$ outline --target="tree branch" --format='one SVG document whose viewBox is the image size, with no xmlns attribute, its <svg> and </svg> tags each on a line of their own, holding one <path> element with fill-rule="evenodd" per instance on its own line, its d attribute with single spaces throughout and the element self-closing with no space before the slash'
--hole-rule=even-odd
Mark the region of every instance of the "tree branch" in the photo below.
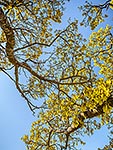
<svg viewBox="0 0 113 150">
<path fill-rule="evenodd" d="M 88 110 L 78 115 L 79 121 L 79 125 L 76 127 L 73 126 L 73 125 L 68 128 L 67 129 L 66 133 L 67 132 L 66 134 L 70 134 L 82 127 L 84 123 L 83 122 L 87 119 L 93 118 L 101 115 L 104 113 L 103 108 L 105 105 L 109 105 L 109 106 L 113 107 L 113 96 L 111 95 L 112 96 L 108 97 L 107 101 L 105 101 L 102 105 L 98 105 L 96 109 L 94 110 Z"/>
</svg>

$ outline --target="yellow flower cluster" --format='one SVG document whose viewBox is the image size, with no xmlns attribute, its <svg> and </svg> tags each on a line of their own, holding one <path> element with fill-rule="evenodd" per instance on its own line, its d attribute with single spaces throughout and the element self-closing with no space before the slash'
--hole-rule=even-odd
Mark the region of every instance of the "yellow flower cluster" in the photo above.
<svg viewBox="0 0 113 150">
<path fill-rule="evenodd" d="M 25 135 L 21 138 L 28 146 L 27 148 L 30 150 L 42 149 L 45 150 L 55 150 L 54 144 L 55 142 L 56 141 L 52 140 L 51 141 L 48 145 L 48 136 L 50 135 L 48 135 L 50 131 L 46 124 L 43 126 L 42 120 L 38 120 L 34 122 L 33 121 L 32 126 L 30 131 L 30 135 L 28 136 L 29 135 Z M 44 135 L 44 139 L 43 137 Z"/>
<path fill-rule="evenodd" d="M 112 84 L 113 81 L 109 79 L 105 81 L 103 80 L 105 79 L 101 78 L 98 80 L 97 81 L 95 86 L 97 87 L 91 88 L 90 87 L 88 88 L 89 87 L 86 88 L 84 93 L 85 97 L 87 97 L 89 100 L 87 104 L 90 109 L 92 109 L 92 107 L 96 107 L 94 106 L 98 104 L 101 105 L 102 105 L 104 101 L 106 101 L 108 97 L 109 97 L 111 92 Z"/>
<path fill-rule="evenodd" d="M 111 26 L 107 25 L 106 26 L 104 30 L 104 28 L 100 28 L 97 32 L 92 32 L 92 33 L 89 38 L 89 41 L 88 46 L 92 46 L 94 48 L 98 47 L 103 48 L 101 47 L 106 45 L 106 38 L 108 34 L 109 36 L 110 30 L 113 28 Z"/>
<path fill-rule="evenodd" d="M 93 32 L 90 36 L 89 40 L 88 47 L 90 50 L 90 57 L 92 57 L 94 62 L 94 66 L 98 66 L 99 68 L 99 72 L 97 73 L 99 73 L 108 79 L 111 79 L 112 77 L 113 71 L 113 67 L 112 63 L 113 65 L 112 56 L 113 50 L 111 46 L 113 42 L 113 38 L 111 36 L 110 31 L 112 28 L 112 27 L 108 25 L 104 28 L 100 28 L 97 32 Z"/>
</svg>

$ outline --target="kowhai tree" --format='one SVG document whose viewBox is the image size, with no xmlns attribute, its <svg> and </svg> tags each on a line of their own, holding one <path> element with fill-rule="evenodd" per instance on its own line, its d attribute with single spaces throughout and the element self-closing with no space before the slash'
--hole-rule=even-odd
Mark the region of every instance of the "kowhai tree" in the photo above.
<svg viewBox="0 0 113 150">
<path fill-rule="evenodd" d="M 108 0 L 101 4 L 95 4 L 88 2 L 79 7 L 83 16 L 83 20 L 80 23 L 76 18 L 74 21 L 68 20 L 68 26 L 61 30 L 58 29 L 54 30 L 53 25 L 56 23 L 61 23 L 64 9 L 69 0 L 11 0 L 1 0 L 0 3 L 0 70 L 6 74 L 14 83 L 17 89 L 25 101 L 32 112 L 35 115 L 38 109 L 38 118 L 32 125 L 29 135 L 25 135 L 21 138 L 25 143 L 28 150 L 66 150 L 77 149 L 77 143 L 85 144 L 80 137 L 85 134 L 88 135 L 93 134 L 95 130 L 99 129 L 106 124 L 110 130 L 109 145 L 105 145 L 104 149 L 113 148 L 113 140 L 112 136 L 113 122 L 113 41 L 112 26 L 108 25 L 103 28 L 96 29 L 103 22 L 105 22 L 107 17 L 109 17 L 106 10 L 113 9 L 113 0 Z M 89 38 L 85 39 L 78 29 L 79 26 L 91 27 L 92 32 Z"/>
</svg>

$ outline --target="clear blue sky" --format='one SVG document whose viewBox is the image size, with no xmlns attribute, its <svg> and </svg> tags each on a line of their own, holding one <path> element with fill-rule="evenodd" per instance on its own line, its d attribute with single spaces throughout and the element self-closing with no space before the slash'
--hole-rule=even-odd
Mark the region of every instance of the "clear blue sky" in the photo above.
<svg viewBox="0 0 113 150">
<path fill-rule="evenodd" d="M 34 121 L 37 119 L 32 114 L 23 98 L 20 95 L 16 89 L 14 84 L 13 83 L 7 76 L 0 72 L 0 150 L 25 150 L 25 146 L 23 142 L 20 140 L 21 136 L 29 132 L 31 125 L 32 121 Z M 83 150 L 96 150 L 98 146 L 99 147 L 103 147 L 108 141 L 107 136 L 107 132 L 106 127 L 103 127 L 100 131 L 96 131 L 94 135 L 90 137 L 85 137 L 87 143 L 86 146 L 84 146 Z M 83 2 L 85 2 L 85 0 L 70 0 L 72 1 L 68 3 L 67 8 L 65 12 L 65 17 L 63 17 L 63 22 L 62 27 L 65 27 L 67 23 L 66 24 L 66 20 L 70 17 L 80 19 L 80 13 L 76 8 L 77 5 L 82 5 Z M 86 29 L 81 29 L 81 31 L 83 34 L 88 36 L 91 33 Z M 98 0 L 93 1 L 96 3 L 97 3 L 101 2 L 102 3 L 106 0 L 101 0 L 98 2 Z M 57 28 L 58 26 L 61 28 L 61 24 L 60 27 L 58 24 Z"/>
</svg>

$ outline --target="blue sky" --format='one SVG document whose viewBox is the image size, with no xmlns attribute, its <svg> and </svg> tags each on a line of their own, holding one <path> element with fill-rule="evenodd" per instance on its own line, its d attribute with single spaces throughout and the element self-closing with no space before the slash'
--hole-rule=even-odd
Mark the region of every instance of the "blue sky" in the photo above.
<svg viewBox="0 0 113 150">
<path fill-rule="evenodd" d="M 0 72 L 0 150 L 25 150 L 25 146 L 24 144 L 20 139 L 22 136 L 23 135 L 29 132 L 31 125 L 32 122 L 36 120 L 36 117 L 33 116 L 31 112 L 27 106 L 26 102 L 24 100 L 20 95 L 16 89 L 14 84 L 13 83 L 7 76 Z M 85 137 L 87 143 L 83 150 L 96 150 L 98 146 L 99 147 L 103 147 L 108 141 L 107 136 L 107 132 L 106 127 L 103 127 L 100 131 L 96 131 L 94 135 L 90 137 Z M 69 17 L 80 19 L 80 13 L 76 8 L 77 5 L 81 5 L 84 0 L 72 0 L 69 4 L 68 2 L 67 8 L 64 15 L 65 15 L 63 18 L 63 23 L 61 27 L 61 25 L 57 25 L 61 28 L 62 26 L 62 28 L 66 26 L 66 21 L 68 18 Z M 91 33 L 87 31 L 89 30 L 83 28 L 81 31 L 83 34 L 88 36 Z M 102 3 L 106 0 L 100 0 L 101 4 Z M 95 4 L 97 2 L 98 5 L 98 0 L 95 0 Z"/>
<path fill-rule="evenodd" d="M 23 98 L 21 98 L 20 94 L 19 94 L 14 85 L 4 74 L 0 73 L 0 93 L 0 120 L 1 118 L 0 125 L 0 149 L 3 150 L 24 150 L 25 148 L 24 144 L 20 139 L 22 135 L 28 132 L 30 128 L 31 122 L 35 120 L 35 118 L 30 111 L 25 102 Z"/>
</svg>

